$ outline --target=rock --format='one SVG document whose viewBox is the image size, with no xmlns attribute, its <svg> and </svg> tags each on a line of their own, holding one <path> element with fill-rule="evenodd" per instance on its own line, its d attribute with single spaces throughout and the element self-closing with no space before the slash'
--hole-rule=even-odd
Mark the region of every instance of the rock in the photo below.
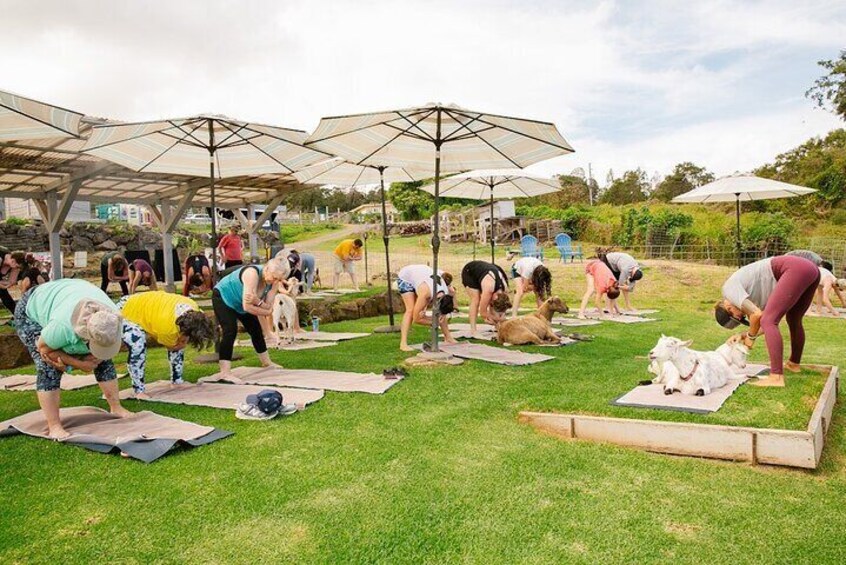
<svg viewBox="0 0 846 565">
<path fill-rule="evenodd" d="M 96 250 L 112 251 L 117 250 L 118 246 L 116 242 L 111 240 L 107 240 L 96 246 Z"/>
<path fill-rule="evenodd" d="M 20 237 L 38 237 L 40 234 L 40 230 L 34 226 L 22 226 L 18 231 L 17 235 Z"/>
<path fill-rule="evenodd" d="M 61 238 L 66 239 L 64 238 L 69 238 L 71 235 L 70 231 L 66 228 L 64 227 L 60 230 L 59 234 Z"/>
<path fill-rule="evenodd" d="M 76 235 L 72 236 L 70 244 L 73 249 L 77 251 L 90 251 L 94 249 L 94 245 L 88 238 Z"/>
<path fill-rule="evenodd" d="M 109 235 L 104 228 L 100 230 L 92 230 L 87 232 L 86 236 L 94 245 L 98 245 L 103 243 L 109 239 Z"/>
<path fill-rule="evenodd" d="M 16 334 L 12 333 L 8 334 L 0 334 L 0 369 L 10 369 L 32 364 L 33 362 L 26 348 Z"/>
</svg>

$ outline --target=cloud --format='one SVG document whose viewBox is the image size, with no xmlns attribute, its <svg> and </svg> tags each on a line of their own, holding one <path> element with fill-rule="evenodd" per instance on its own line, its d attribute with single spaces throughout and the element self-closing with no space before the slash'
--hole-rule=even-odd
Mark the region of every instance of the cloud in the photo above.
<svg viewBox="0 0 846 565">
<path fill-rule="evenodd" d="M 831 116 L 814 110 L 801 95 L 818 74 L 817 59 L 835 57 L 846 34 L 846 6 L 841 2 L 679 2 L 444 1 L 279 2 L 270 0 L 230 1 L 67 1 L 60 3 L 32 0 L 4 5 L 4 33 L 0 38 L 0 60 L 5 88 L 95 115 L 126 120 L 154 119 L 208 112 L 303 129 L 313 129 L 320 116 L 408 106 L 433 101 L 454 102 L 473 109 L 554 121 L 578 152 L 539 167 L 552 173 L 591 163 L 601 182 L 608 167 L 619 173 L 634 166 L 665 172 L 676 162 L 690 159 L 719 173 L 752 168 L 812 136 L 841 125 Z"/>
</svg>

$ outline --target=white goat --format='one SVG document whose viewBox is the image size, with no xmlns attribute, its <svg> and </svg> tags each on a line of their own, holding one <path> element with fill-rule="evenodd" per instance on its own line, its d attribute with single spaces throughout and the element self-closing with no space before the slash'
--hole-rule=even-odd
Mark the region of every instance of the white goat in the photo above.
<svg viewBox="0 0 846 565">
<path fill-rule="evenodd" d="M 738 378 L 723 353 L 717 351 L 709 352 L 696 351 L 689 348 L 692 342 L 662 335 L 655 347 L 649 353 L 650 371 L 658 371 L 658 376 L 651 382 L 664 384 L 664 393 L 669 395 L 677 391 L 689 395 L 704 396 L 725 385 L 729 380 Z M 730 346 L 726 351 L 730 354 L 734 344 L 725 344 Z"/>
</svg>

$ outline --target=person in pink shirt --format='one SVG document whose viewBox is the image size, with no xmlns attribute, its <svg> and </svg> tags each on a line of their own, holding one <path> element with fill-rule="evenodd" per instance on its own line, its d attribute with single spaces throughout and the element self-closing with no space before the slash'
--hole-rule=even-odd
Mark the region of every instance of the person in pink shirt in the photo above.
<svg viewBox="0 0 846 565">
<path fill-rule="evenodd" d="M 611 314 L 620 314 L 616 301 L 620 294 L 617 279 L 605 263 L 598 259 L 591 259 L 586 263 L 585 268 L 587 287 L 579 309 L 578 318 L 586 319 L 586 308 L 591 296 L 595 293 L 596 299 L 596 305 L 599 317 L 603 317 L 602 297 L 606 298 L 606 310 Z"/>
<path fill-rule="evenodd" d="M 243 264 L 242 256 L 243 248 L 243 244 L 236 225 L 229 228 L 229 233 L 221 238 L 218 247 L 219 256 L 224 260 L 226 269 L 235 266 Z"/>
</svg>

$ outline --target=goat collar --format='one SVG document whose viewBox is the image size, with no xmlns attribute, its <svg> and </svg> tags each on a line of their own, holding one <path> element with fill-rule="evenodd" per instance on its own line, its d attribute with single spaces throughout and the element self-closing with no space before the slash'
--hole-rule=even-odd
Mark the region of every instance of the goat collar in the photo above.
<svg viewBox="0 0 846 565">
<path fill-rule="evenodd" d="M 689 380 L 693 377 L 699 366 L 699 361 L 697 358 L 694 363 L 693 367 L 689 373 L 685 376 L 680 377 L 682 381 L 687 381 Z"/>
</svg>

